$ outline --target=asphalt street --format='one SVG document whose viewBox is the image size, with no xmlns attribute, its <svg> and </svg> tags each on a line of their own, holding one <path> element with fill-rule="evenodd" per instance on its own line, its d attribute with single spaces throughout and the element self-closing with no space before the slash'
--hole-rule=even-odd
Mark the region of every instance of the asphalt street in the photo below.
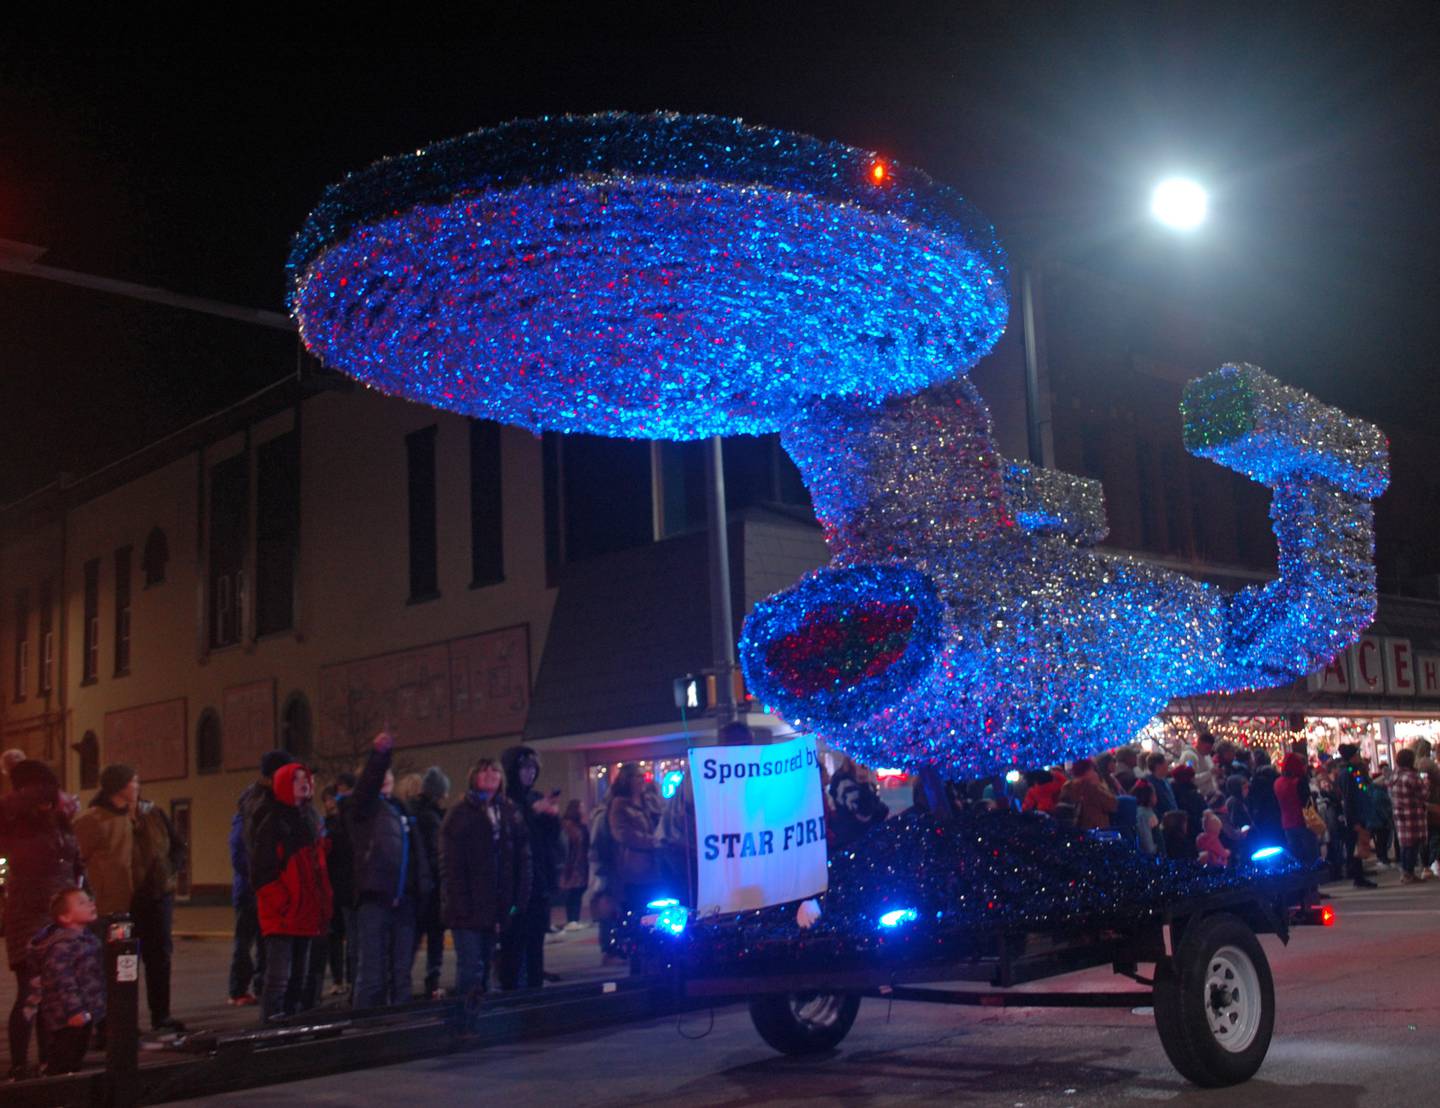
<svg viewBox="0 0 1440 1108">
<path fill-rule="evenodd" d="M 1277 982 L 1277 1026 L 1267 1060 L 1258 1077 L 1241 1087 L 1218 1092 L 1192 1088 L 1169 1067 L 1148 1010 L 978 1009 L 866 1000 L 846 1042 L 832 1055 L 802 1060 L 779 1057 L 760 1041 L 741 1007 L 524 1044 L 488 1049 L 185 1103 L 283 1106 L 484 1102 L 517 1105 L 632 1105 L 658 1102 L 733 1108 L 764 1104 L 901 1104 L 934 1102 L 1018 1108 L 1082 1105 L 1149 1104 L 1330 1108 L 1436 1104 L 1433 1080 L 1440 1037 L 1440 882 L 1399 887 L 1392 872 L 1376 892 L 1330 886 L 1340 918 L 1335 928 L 1299 928 L 1288 948 L 1272 937 L 1264 939 Z M 1092 971 L 1042 983 L 1038 988 L 1114 988 L 1127 984 L 1107 972 Z"/>
</svg>

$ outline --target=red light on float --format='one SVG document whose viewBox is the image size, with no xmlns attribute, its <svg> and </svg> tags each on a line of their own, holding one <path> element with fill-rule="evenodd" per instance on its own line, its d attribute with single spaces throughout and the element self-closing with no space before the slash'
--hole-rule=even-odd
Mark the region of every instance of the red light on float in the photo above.
<svg viewBox="0 0 1440 1108">
<path fill-rule="evenodd" d="M 884 162 L 880 160 L 876 160 L 871 164 L 869 172 L 870 179 L 873 184 L 880 185 L 885 183 L 889 176 L 889 172 L 888 168 Z"/>
<path fill-rule="evenodd" d="M 1336 918 L 1336 913 L 1333 907 L 1329 905 L 1326 905 L 1321 907 L 1320 918 L 1322 926 L 1330 927 L 1334 925 Z"/>
</svg>

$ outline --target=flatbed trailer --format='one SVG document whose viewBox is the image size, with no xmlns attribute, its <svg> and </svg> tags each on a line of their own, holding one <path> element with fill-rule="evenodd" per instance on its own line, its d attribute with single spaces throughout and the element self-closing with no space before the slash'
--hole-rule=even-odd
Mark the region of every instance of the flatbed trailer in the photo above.
<svg viewBox="0 0 1440 1108">
<path fill-rule="evenodd" d="M 1068 931 L 1065 935 L 999 930 L 981 939 L 971 956 L 780 973 L 691 975 L 681 984 L 686 998 L 746 1001 L 757 1032 L 773 1049 L 796 1056 L 836 1049 L 852 1027 L 862 999 L 1003 1007 L 1152 1007 L 1162 1046 L 1177 1072 L 1200 1087 L 1219 1087 L 1247 1081 L 1262 1065 L 1273 1034 L 1275 1003 L 1273 977 L 1258 935 L 1271 933 L 1288 942 L 1292 925 L 1329 923 L 1330 912 L 1295 905 L 1312 902 L 1313 878 L 1299 877 L 1185 899 L 1134 923 Z M 1141 987 L 1121 990 L 1006 992 L 1012 987 L 1106 965 Z M 985 990 L 944 987 L 945 983 L 985 984 Z"/>
</svg>

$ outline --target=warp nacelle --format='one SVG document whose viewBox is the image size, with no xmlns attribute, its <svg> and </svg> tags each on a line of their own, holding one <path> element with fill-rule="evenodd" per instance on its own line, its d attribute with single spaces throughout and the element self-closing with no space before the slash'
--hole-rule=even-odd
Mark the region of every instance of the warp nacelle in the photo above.
<svg viewBox="0 0 1440 1108">
<path fill-rule="evenodd" d="M 986 408 L 967 378 L 878 404 L 820 401 L 781 435 L 809 486 L 833 556 L 831 564 L 757 606 L 747 622 L 740 650 L 750 690 L 788 720 L 870 763 L 915 768 L 930 763 L 957 777 L 1051 763 L 1127 740 L 1174 696 L 1283 684 L 1325 663 L 1369 625 L 1375 606 L 1372 499 L 1387 485 L 1386 442 L 1378 429 L 1318 403 L 1248 365 L 1228 365 L 1188 386 L 1183 404 L 1186 448 L 1258 479 L 1274 490 L 1271 515 L 1279 550 L 1279 579 L 1231 596 L 1208 584 L 1126 557 L 1088 549 L 1106 534 L 1099 483 L 1004 460 L 994 448 Z"/>
</svg>

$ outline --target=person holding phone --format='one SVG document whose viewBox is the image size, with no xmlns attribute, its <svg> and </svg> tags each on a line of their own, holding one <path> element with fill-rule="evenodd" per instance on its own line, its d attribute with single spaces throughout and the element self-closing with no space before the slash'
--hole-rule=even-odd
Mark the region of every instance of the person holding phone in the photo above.
<svg viewBox="0 0 1440 1108">
<path fill-rule="evenodd" d="M 564 854 L 557 789 L 544 796 L 536 787 L 541 767 L 538 753 L 531 747 L 521 745 L 509 748 L 502 753 L 506 795 L 519 811 L 524 821 L 529 842 L 533 876 L 528 900 L 501 936 L 497 969 L 501 988 L 507 990 L 519 987 L 539 988 L 544 981 L 544 943 L 551 926 L 551 905 L 558 889 L 559 873 Z"/>
</svg>

